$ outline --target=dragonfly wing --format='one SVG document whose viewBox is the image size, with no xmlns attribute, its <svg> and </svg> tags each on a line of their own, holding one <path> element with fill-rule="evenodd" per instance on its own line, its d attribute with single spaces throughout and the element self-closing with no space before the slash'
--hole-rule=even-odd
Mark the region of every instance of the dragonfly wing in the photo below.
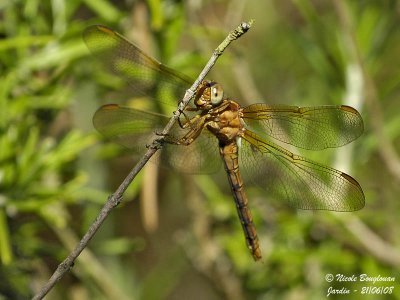
<svg viewBox="0 0 400 300">
<path fill-rule="evenodd" d="M 116 104 L 108 104 L 100 107 L 95 113 L 93 117 L 93 126 L 107 139 L 134 150 L 135 153 L 141 153 L 145 151 L 145 146 L 150 143 L 156 136 L 155 132 L 162 129 L 168 121 L 167 117 L 160 114 L 157 114 L 121 106 Z"/>
<path fill-rule="evenodd" d="M 166 165 L 181 172 L 189 174 L 202 174 L 213 173 L 219 170 L 221 164 L 221 160 L 219 154 L 218 142 L 215 136 L 213 136 L 208 130 L 204 130 L 190 145 L 185 145 L 165 144 L 161 151 L 161 161 L 165 162 Z"/>
<path fill-rule="evenodd" d="M 363 133 L 363 121 L 358 111 L 351 107 L 343 105 L 337 106 L 302 107 L 281 105 L 253 104 L 243 109 L 243 118 L 248 128 L 256 132 L 261 135 L 267 135 L 283 142 L 302 148 L 312 150 L 319 150 L 327 148 L 342 146 L 358 138 Z"/>
<path fill-rule="evenodd" d="M 83 38 L 87 46 L 94 55 L 110 70 L 125 80 L 136 91 L 143 95 L 147 95 L 162 102 L 170 104 L 175 104 L 180 101 L 184 94 L 186 89 L 190 86 L 193 81 L 188 77 L 178 72 L 167 67 L 145 53 L 118 33 L 104 26 L 94 25 L 84 29 Z"/>
<path fill-rule="evenodd" d="M 353 211 L 361 209 L 364 205 L 364 194 L 358 182 L 350 176 L 333 168 L 327 167 L 292 153 L 285 149 L 271 142 L 262 139 L 252 132 L 245 131 L 240 148 L 240 161 L 241 171 L 244 178 L 253 182 L 265 190 L 270 194 L 286 199 L 291 206 L 301 209 L 315 209 L 339 211 Z"/>
<path fill-rule="evenodd" d="M 135 109 L 114 104 L 109 104 L 101 107 L 97 110 L 93 118 L 93 123 L 96 129 L 107 139 L 133 150 L 137 154 L 143 154 L 146 150 L 146 145 L 150 144 L 157 137 L 156 132 L 161 132 L 169 120 L 167 116 L 159 114 L 142 111 Z M 220 163 L 217 139 L 206 130 L 191 144 L 187 146 L 183 145 L 177 145 L 166 143 L 157 156 L 151 160 L 184 173 L 210 173 L 218 170 Z M 176 123 L 171 130 L 166 140 L 178 140 L 181 136 L 185 134 L 185 130 Z"/>
</svg>

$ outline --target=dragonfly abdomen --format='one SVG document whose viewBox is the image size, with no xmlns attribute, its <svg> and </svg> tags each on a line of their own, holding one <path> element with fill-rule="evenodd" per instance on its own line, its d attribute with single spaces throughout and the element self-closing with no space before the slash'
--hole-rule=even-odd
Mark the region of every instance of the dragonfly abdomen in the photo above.
<svg viewBox="0 0 400 300">
<path fill-rule="evenodd" d="M 224 163 L 225 169 L 228 175 L 228 178 L 235 201 L 238 215 L 240 219 L 245 236 L 247 244 L 253 256 L 254 260 L 258 260 L 262 258 L 257 233 L 253 221 L 251 212 L 248 206 L 248 199 L 243 188 L 243 182 L 240 175 L 238 164 L 238 147 L 235 141 L 228 144 L 220 146 L 220 154 Z"/>
</svg>

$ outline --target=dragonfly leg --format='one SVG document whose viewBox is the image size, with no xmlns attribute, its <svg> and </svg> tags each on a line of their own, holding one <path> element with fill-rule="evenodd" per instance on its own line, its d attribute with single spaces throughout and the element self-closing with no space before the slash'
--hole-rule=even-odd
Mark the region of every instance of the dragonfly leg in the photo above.
<svg viewBox="0 0 400 300">
<path fill-rule="evenodd" d="M 186 114 L 182 111 L 181 114 L 183 114 L 184 118 L 185 116 L 186 121 L 187 122 L 183 124 L 180 117 L 178 117 L 178 121 L 177 119 L 179 126 L 183 129 L 185 129 L 186 128 L 188 123 L 190 123 L 190 120 Z"/>
<path fill-rule="evenodd" d="M 193 130 L 195 129 L 193 125 L 200 117 L 201 116 L 197 115 L 194 117 L 190 119 L 185 112 L 182 112 L 182 113 L 185 118 L 186 123 L 182 123 L 181 119 L 179 118 L 178 117 L 178 122 L 179 126 L 183 129 L 185 129 L 189 127 Z"/>
<path fill-rule="evenodd" d="M 194 140 L 194 138 L 185 135 L 185 136 L 179 139 L 167 139 L 167 143 L 178 145 L 182 145 L 187 146 L 191 144 Z"/>
<path fill-rule="evenodd" d="M 187 106 L 184 110 L 189 111 L 199 111 L 200 109 L 196 107 Z M 183 113 L 183 111 L 180 112 Z"/>
<path fill-rule="evenodd" d="M 193 129 L 186 133 L 183 137 L 176 139 L 171 138 L 171 139 L 166 138 L 166 142 L 169 143 L 177 145 L 182 145 L 187 146 L 191 144 L 200 134 L 202 130 L 202 126 L 198 126 L 198 127 Z"/>
</svg>

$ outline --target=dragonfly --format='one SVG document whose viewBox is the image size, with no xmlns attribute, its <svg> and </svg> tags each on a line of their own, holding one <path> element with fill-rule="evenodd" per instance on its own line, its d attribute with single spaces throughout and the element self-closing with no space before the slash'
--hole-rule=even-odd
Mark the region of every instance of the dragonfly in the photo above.
<svg viewBox="0 0 400 300">
<path fill-rule="evenodd" d="M 362 117 L 356 109 L 345 105 L 332 105 L 308 107 L 259 103 L 243 107 L 236 101 L 226 96 L 221 85 L 217 82 L 204 80 L 197 89 L 193 98 L 181 113 L 179 119 L 164 138 L 164 145 L 156 160 L 162 164 L 184 173 L 210 173 L 218 170 L 222 164 L 225 170 L 244 234 L 247 245 L 255 261 L 262 259 L 262 254 L 259 240 L 244 188 L 244 183 L 256 185 L 265 191 L 267 195 L 285 200 L 294 208 L 309 210 L 326 210 L 342 212 L 355 211 L 365 207 L 365 198 L 360 184 L 348 174 L 293 153 L 287 149 L 286 144 L 309 150 L 318 150 L 343 146 L 358 138 L 363 132 L 364 127 Z M 83 38 L 88 48 L 108 69 L 128 83 L 137 93 L 149 96 L 158 103 L 172 103 L 177 105 L 194 80 L 189 77 L 164 65 L 144 52 L 130 41 L 112 29 L 99 25 L 94 25 L 84 29 Z M 142 110 L 118 104 L 107 104 L 100 107 L 93 116 L 94 127 L 107 139 L 139 152 L 145 150 L 145 146 L 157 136 L 157 131 L 163 128 L 169 120 L 167 116 L 160 113 Z"/>
</svg>

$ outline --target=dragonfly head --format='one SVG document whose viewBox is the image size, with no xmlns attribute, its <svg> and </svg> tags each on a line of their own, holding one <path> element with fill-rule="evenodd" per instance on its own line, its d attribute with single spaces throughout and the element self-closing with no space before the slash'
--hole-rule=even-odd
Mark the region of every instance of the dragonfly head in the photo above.
<svg viewBox="0 0 400 300">
<path fill-rule="evenodd" d="M 210 109 L 213 107 L 217 106 L 223 101 L 224 97 L 224 93 L 223 89 L 221 85 L 215 82 L 207 81 L 203 81 L 203 82 L 199 87 L 197 91 L 197 94 L 194 102 L 197 107 L 201 109 Z"/>
</svg>

